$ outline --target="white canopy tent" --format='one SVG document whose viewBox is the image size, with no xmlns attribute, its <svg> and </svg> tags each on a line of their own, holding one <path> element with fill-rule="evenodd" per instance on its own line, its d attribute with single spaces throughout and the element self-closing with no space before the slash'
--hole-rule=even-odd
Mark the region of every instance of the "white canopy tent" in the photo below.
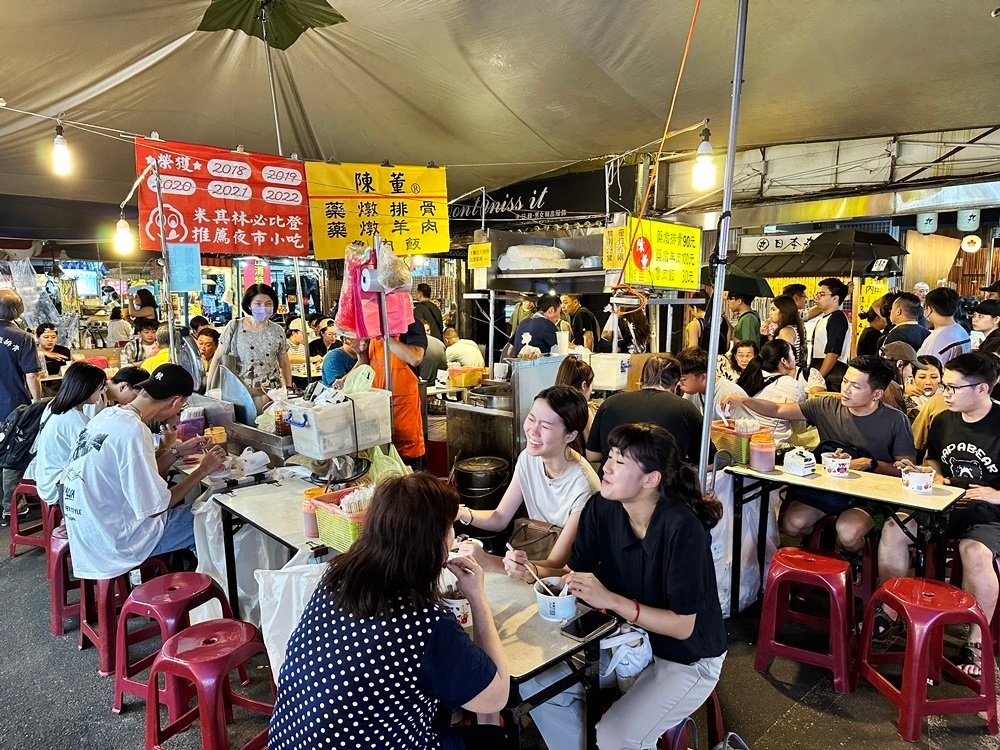
<svg viewBox="0 0 1000 750">
<path fill-rule="evenodd" d="M 498 187 L 578 160 L 633 148 L 659 138 L 694 1 L 507 0 L 500 3 L 465 0 L 332 0 L 348 22 L 307 32 L 285 52 L 273 52 L 284 148 L 304 158 L 449 165 L 449 190 L 453 196 L 479 186 Z M 1000 20 L 989 17 L 996 1 L 871 0 L 754 0 L 750 6 L 740 146 L 972 127 L 1000 122 L 1000 103 L 991 96 L 1000 50 Z M 7 0 L 0 23 L 0 94 L 11 107 L 137 133 L 158 132 L 165 138 L 273 153 L 275 138 L 262 42 L 235 31 L 196 31 L 210 0 L 36 2 Z M 53 123 L 0 110 L 0 193 L 119 202 L 135 175 L 129 143 L 66 127 L 75 165 L 71 178 L 54 178 L 50 166 Z M 710 117 L 716 148 L 726 141 L 736 12 L 734 0 L 704 0 L 673 122 L 679 128 Z M 671 148 L 690 149 L 698 143 L 697 131 L 670 141 Z"/>
</svg>

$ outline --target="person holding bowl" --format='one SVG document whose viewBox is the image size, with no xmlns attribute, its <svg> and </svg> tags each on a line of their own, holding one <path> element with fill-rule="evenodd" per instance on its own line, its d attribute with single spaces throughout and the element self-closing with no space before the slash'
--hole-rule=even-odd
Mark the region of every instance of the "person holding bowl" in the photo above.
<svg viewBox="0 0 1000 750">
<path fill-rule="evenodd" d="M 677 443 L 665 429 L 648 423 L 620 425 L 609 436 L 610 450 L 599 493 L 592 498 L 582 513 L 564 581 L 570 593 L 592 607 L 612 613 L 649 633 L 654 661 L 643 670 L 627 693 L 606 712 L 596 727 L 599 748 L 653 748 L 658 738 L 701 706 L 717 685 L 727 650 L 727 638 L 718 593 L 708 530 L 715 526 L 722 514 L 721 502 L 700 492 L 694 470 L 680 461 Z M 584 748 L 584 706 L 578 685 L 530 712 L 548 747 L 569 750 Z M 531 695 L 566 673 L 559 666 L 522 685 L 522 695 Z M 526 580 L 530 575 L 519 552 L 508 553 L 507 562 L 515 567 L 511 574 Z"/>
</svg>

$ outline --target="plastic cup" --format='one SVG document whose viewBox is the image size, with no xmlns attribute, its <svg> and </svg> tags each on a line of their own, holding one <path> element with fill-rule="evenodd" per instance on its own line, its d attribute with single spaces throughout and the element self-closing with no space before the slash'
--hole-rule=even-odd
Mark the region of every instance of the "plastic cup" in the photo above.
<svg viewBox="0 0 1000 750">
<path fill-rule="evenodd" d="M 907 490 L 923 493 L 928 493 L 932 492 L 935 475 L 935 470 L 930 467 L 917 467 L 912 469 L 906 468 L 902 469 L 901 474 L 901 480 L 903 488 Z"/>
<path fill-rule="evenodd" d="M 496 380 L 506 380 L 509 374 L 509 363 L 503 362 L 493 364 L 493 378 Z"/>
<path fill-rule="evenodd" d="M 567 354 L 569 351 L 569 331 L 556 331 L 557 341 L 557 350 L 559 354 Z"/>
<path fill-rule="evenodd" d="M 828 475 L 839 478 L 844 478 L 849 475 L 851 458 L 835 458 L 832 453 L 822 453 L 821 457 L 823 468 Z"/>
<path fill-rule="evenodd" d="M 455 618 L 459 625 L 463 627 L 471 623 L 471 608 L 467 599 L 456 599 L 442 598 L 443 602 Z"/>
<path fill-rule="evenodd" d="M 536 601 L 540 617 L 545 620 L 555 622 L 563 622 L 573 617 L 576 612 L 576 597 L 570 593 L 565 596 L 550 596 L 540 584 L 536 582 L 535 587 Z M 550 577 L 541 579 L 550 590 L 557 594 L 561 590 L 560 577 Z"/>
</svg>

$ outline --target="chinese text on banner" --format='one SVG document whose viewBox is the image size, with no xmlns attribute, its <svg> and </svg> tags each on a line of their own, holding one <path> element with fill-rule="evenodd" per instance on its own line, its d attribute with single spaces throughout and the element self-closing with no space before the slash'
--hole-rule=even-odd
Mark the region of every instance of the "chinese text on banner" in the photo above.
<svg viewBox="0 0 1000 750">
<path fill-rule="evenodd" d="M 302 163 L 270 155 L 241 153 L 200 145 L 136 138 L 136 174 L 143 172 L 151 158 L 158 162 L 161 176 L 167 242 L 198 244 L 202 253 L 218 254 L 306 257 L 309 249 L 308 207 Z M 160 250 L 159 223 L 154 174 L 150 173 L 139 187 L 140 247 L 145 250 Z"/>
<path fill-rule="evenodd" d="M 604 244 L 603 259 L 605 269 L 619 269 L 626 260 L 624 282 L 630 285 L 693 290 L 698 288 L 701 253 L 701 230 L 695 227 L 645 219 L 641 220 L 630 217 L 626 226 L 608 228 L 604 232 Z"/>
<path fill-rule="evenodd" d="M 377 232 L 385 242 L 390 242 L 396 255 L 427 254 L 449 251 L 446 168 L 402 165 L 384 166 L 369 164 L 330 164 L 307 161 L 306 168 L 310 196 L 309 208 L 313 229 L 315 254 L 318 259 L 342 258 L 347 244 L 354 241 L 370 244 Z"/>
</svg>

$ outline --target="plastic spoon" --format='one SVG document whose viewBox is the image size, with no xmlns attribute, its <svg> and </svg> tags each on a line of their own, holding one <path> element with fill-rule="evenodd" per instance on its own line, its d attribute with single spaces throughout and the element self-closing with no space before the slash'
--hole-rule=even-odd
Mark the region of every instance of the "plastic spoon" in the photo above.
<svg viewBox="0 0 1000 750">
<path fill-rule="evenodd" d="M 542 586 L 549 595 L 549 596 L 556 597 L 556 595 L 552 591 L 537 575 L 532 569 L 530 565 L 524 565 L 534 579 Z M 509 551 L 513 552 L 516 550 L 507 542 L 506 547 Z"/>
<path fill-rule="evenodd" d="M 727 419 L 726 411 L 721 404 L 716 405 L 716 410 L 723 422 L 725 427 L 730 427 L 729 423 Z"/>
</svg>

